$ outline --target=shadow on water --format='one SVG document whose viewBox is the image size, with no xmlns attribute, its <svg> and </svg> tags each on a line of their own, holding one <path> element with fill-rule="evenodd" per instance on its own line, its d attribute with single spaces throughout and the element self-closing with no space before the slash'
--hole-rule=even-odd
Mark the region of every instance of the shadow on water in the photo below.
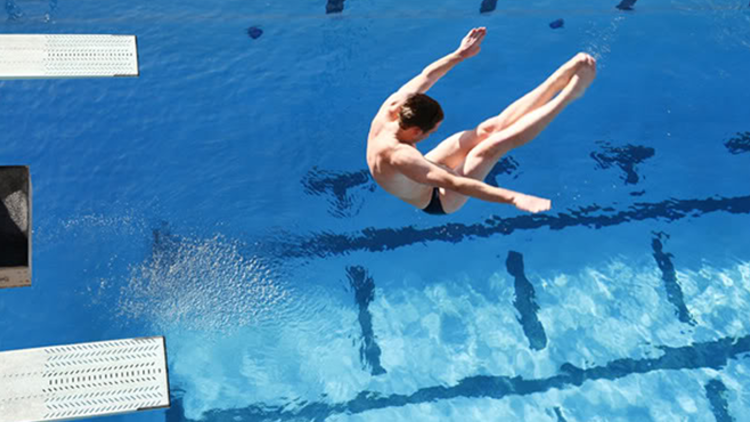
<svg viewBox="0 0 750 422">
<path fill-rule="evenodd" d="M 339 218 L 356 216 L 359 212 L 364 202 L 363 198 L 354 195 L 350 193 L 353 189 L 357 188 L 366 190 L 370 192 L 374 192 L 376 188 L 375 182 L 370 176 L 368 171 L 364 170 L 356 172 L 338 172 L 323 170 L 314 167 L 302 178 L 302 184 L 306 194 L 317 196 L 329 196 L 328 201 L 332 208 L 329 212 L 332 216 Z"/>
<path fill-rule="evenodd" d="M 640 181 L 640 177 L 636 170 L 636 166 L 655 155 L 655 148 L 629 144 L 615 147 L 605 142 L 597 142 L 601 147 L 601 151 L 592 152 L 590 155 L 597 163 L 600 169 L 607 169 L 613 166 L 619 167 L 624 173 L 623 180 L 626 185 L 635 185 Z"/>
<path fill-rule="evenodd" d="M 724 145 L 730 153 L 735 155 L 750 152 L 750 132 L 742 132 L 733 137 L 726 141 Z"/>
<path fill-rule="evenodd" d="M 305 194 L 326 197 L 331 207 L 329 214 L 338 218 L 350 218 L 358 215 L 364 203 L 364 197 L 355 193 L 363 191 L 372 193 L 376 191 L 377 185 L 370 175 L 368 170 L 352 171 L 337 171 L 325 170 L 314 167 L 301 179 Z M 494 166 L 486 178 L 486 183 L 498 187 L 497 178 L 503 175 L 513 175 L 518 169 L 519 165 L 517 161 L 510 157 L 505 157 Z M 517 173 L 514 178 L 518 177 Z"/>
</svg>

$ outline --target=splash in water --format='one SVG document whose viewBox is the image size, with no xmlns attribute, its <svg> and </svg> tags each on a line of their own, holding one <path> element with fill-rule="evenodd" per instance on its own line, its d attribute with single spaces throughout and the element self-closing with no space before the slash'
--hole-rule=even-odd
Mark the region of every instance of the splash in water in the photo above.
<svg viewBox="0 0 750 422">
<path fill-rule="evenodd" d="M 226 330 L 255 323 L 271 313 L 287 298 L 288 292 L 276 279 L 272 271 L 257 258 L 244 256 L 238 244 L 218 235 L 208 239 L 183 237 L 172 234 L 165 226 L 153 231 L 152 254 L 146 261 L 133 267 L 127 285 L 123 287 L 120 302 L 120 311 L 127 316 L 144 318 L 162 327 L 176 327 L 203 330 Z"/>
</svg>

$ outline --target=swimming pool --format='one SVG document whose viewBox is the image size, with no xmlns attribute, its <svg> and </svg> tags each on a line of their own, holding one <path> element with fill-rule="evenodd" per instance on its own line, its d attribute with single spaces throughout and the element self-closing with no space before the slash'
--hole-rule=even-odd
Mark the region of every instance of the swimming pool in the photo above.
<svg viewBox="0 0 750 422">
<path fill-rule="evenodd" d="M 0 82 L 1 123 L 0 162 L 30 165 L 34 184 L 34 287 L 0 292 L 0 350 L 153 335 L 166 335 L 173 399 L 171 410 L 108 418 L 112 421 L 400 420 L 659 421 L 739 421 L 749 410 L 750 212 L 750 138 L 748 122 L 750 11 L 745 1 L 640 1 L 630 13 L 608 4 L 497 1 L 494 12 L 490 1 L 396 2 L 328 2 L 341 13 L 326 14 L 326 1 L 248 2 L 14 2 L 2 27 L 3 33 L 117 33 L 138 35 L 141 75 L 135 79 Z M 364 149 L 369 122 L 383 99 L 431 61 L 452 50 L 470 27 L 488 27 L 482 53 L 441 80 L 429 93 L 442 103 L 447 119 L 424 148 L 501 111 L 579 50 L 599 59 L 598 77 L 584 98 L 564 111 L 540 137 L 505 158 L 488 180 L 504 187 L 553 198 L 552 211 L 534 216 L 473 199 L 459 214 L 441 218 L 425 215 L 388 196 L 367 177 Z M 250 26 L 263 30 L 258 38 L 249 37 Z M 563 18 L 561 29 L 549 25 Z"/>
</svg>

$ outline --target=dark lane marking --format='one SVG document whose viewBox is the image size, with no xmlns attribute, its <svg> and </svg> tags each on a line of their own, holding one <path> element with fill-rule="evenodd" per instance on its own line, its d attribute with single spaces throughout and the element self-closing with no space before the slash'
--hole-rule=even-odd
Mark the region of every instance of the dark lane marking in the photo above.
<svg viewBox="0 0 750 422">
<path fill-rule="evenodd" d="M 547 340 L 543 325 L 538 319 L 537 315 L 539 307 L 535 301 L 535 291 L 533 286 L 525 276 L 524 269 L 523 255 L 517 252 L 510 251 L 506 260 L 506 265 L 508 273 L 515 277 L 515 294 L 514 307 L 518 310 L 520 317 L 518 320 L 522 327 L 523 331 L 529 342 L 531 350 L 543 350 L 546 346 Z"/>
<path fill-rule="evenodd" d="M 247 29 L 248 36 L 253 39 L 257 39 L 261 37 L 263 34 L 263 30 L 260 28 L 256 26 L 252 26 Z"/>
<path fill-rule="evenodd" d="M 492 216 L 483 222 L 473 224 L 447 223 L 443 225 L 422 229 L 411 226 L 396 228 L 367 228 L 360 231 L 347 234 L 340 234 L 327 232 L 314 234 L 309 236 L 289 234 L 275 243 L 268 242 L 264 244 L 269 253 L 275 253 L 284 258 L 303 257 L 325 257 L 357 251 L 367 251 L 376 252 L 392 250 L 410 245 L 438 241 L 452 243 L 458 243 L 468 238 L 486 238 L 496 235 L 509 235 L 520 230 L 536 230 L 542 228 L 553 230 L 560 230 L 570 227 L 586 227 L 598 229 L 639 221 L 658 219 L 663 222 L 672 222 L 689 217 L 695 218 L 707 214 L 721 211 L 733 214 L 750 214 L 750 196 L 724 197 L 715 197 L 701 199 L 672 199 L 655 203 L 635 203 L 624 210 L 618 211 L 613 208 L 593 205 L 564 213 L 552 214 L 523 215 L 505 218 L 497 216 Z"/>
<path fill-rule="evenodd" d="M 750 352 L 750 336 L 735 338 L 729 337 L 682 347 L 658 347 L 663 353 L 662 357 L 634 359 L 628 358 L 618 359 L 604 365 L 583 369 L 568 363 L 563 364 L 559 374 L 547 378 L 527 379 L 520 377 L 478 375 L 462 379 L 454 386 L 436 386 L 422 388 L 410 395 L 394 394 L 385 396 L 375 392 L 363 391 L 350 401 L 341 403 L 301 402 L 299 406 L 255 404 L 241 409 L 213 410 L 204 413 L 201 422 L 266 421 L 297 421 L 301 420 L 321 422 L 336 414 L 357 414 L 379 409 L 403 407 L 410 404 L 433 403 L 439 400 L 485 397 L 499 399 L 509 396 L 526 396 L 551 390 L 582 386 L 587 381 L 620 379 L 628 376 L 668 370 L 690 370 L 708 368 L 719 370 L 726 366 L 729 360 L 739 358 L 741 354 Z M 178 399 L 171 404 L 176 411 L 167 413 L 167 422 L 179 422 L 188 420 L 180 410 L 182 405 Z"/>
<path fill-rule="evenodd" d="M 562 19 L 557 19 L 549 24 L 550 28 L 555 29 L 564 28 L 564 20 Z"/>
<path fill-rule="evenodd" d="M 480 13 L 487 13 L 491 12 L 495 10 L 497 5 L 497 0 L 483 0 L 480 7 Z"/>
<path fill-rule="evenodd" d="M 563 415 L 561 410 L 559 407 L 555 407 L 557 408 L 554 408 L 555 413 L 558 419 L 558 422 L 567 422 L 567 421 Z"/>
<path fill-rule="evenodd" d="M 710 381 L 705 385 L 706 393 L 708 399 L 713 413 L 717 422 L 733 422 L 736 420 L 728 413 L 728 404 L 725 396 L 727 389 L 725 385 L 718 379 L 715 379 Z"/>
<path fill-rule="evenodd" d="M 623 0 L 615 7 L 621 10 L 630 11 L 634 10 L 633 6 L 636 4 L 637 0 Z"/>
<path fill-rule="evenodd" d="M 682 290 L 677 280 L 676 273 L 672 260 L 673 254 L 663 252 L 663 246 L 660 237 L 666 235 L 660 232 L 652 241 L 653 255 L 662 273 L 662 278 L 667 294 L 667 299 L 676 309 L 676 313 L 680 321 L 692 325 L 696 325 L 685 304 Z"/>
<path fill-rule="evenodd" d="M 362 330 L 363 342 L 360 349 L 360 356 L 363 362 L 365 368 L 369 367 L 372 375 L 378 375 L 385 374 L 386 370 L 380 365 L 381 348 L 376 344 L 372 323 L 372 317 L 368 309 L 369 305 L 374 299 L 374 291 L 375 285 L 373 279 L 362 266 L 351 266 L 346 269 L 350 285 L 354 289 L 355 299 L 359 309 L 359 322 Z"/>
<path fill-rule="evenodd" d="M 328 0 L 326 7 L 326 12 L 327 14 L 336 13 L 341 13 L 344 9 L 344 1 L 346 0 Z"/>
</svg>

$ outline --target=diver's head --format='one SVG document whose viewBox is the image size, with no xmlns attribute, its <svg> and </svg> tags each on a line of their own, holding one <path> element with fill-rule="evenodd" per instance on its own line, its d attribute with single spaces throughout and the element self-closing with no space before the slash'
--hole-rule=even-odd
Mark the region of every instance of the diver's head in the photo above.
<svg viewBox="0 0 750 422">
<path fill-rule="evenodd" d="M 418 142 L 426 138 L 437 130 L 444 117 L 442 109 L 438 102 L 424 94 L 417 93 L 409 96 L 401 106 L 399 113 L 399 125 L 405 141 Z"/>
</svg>

